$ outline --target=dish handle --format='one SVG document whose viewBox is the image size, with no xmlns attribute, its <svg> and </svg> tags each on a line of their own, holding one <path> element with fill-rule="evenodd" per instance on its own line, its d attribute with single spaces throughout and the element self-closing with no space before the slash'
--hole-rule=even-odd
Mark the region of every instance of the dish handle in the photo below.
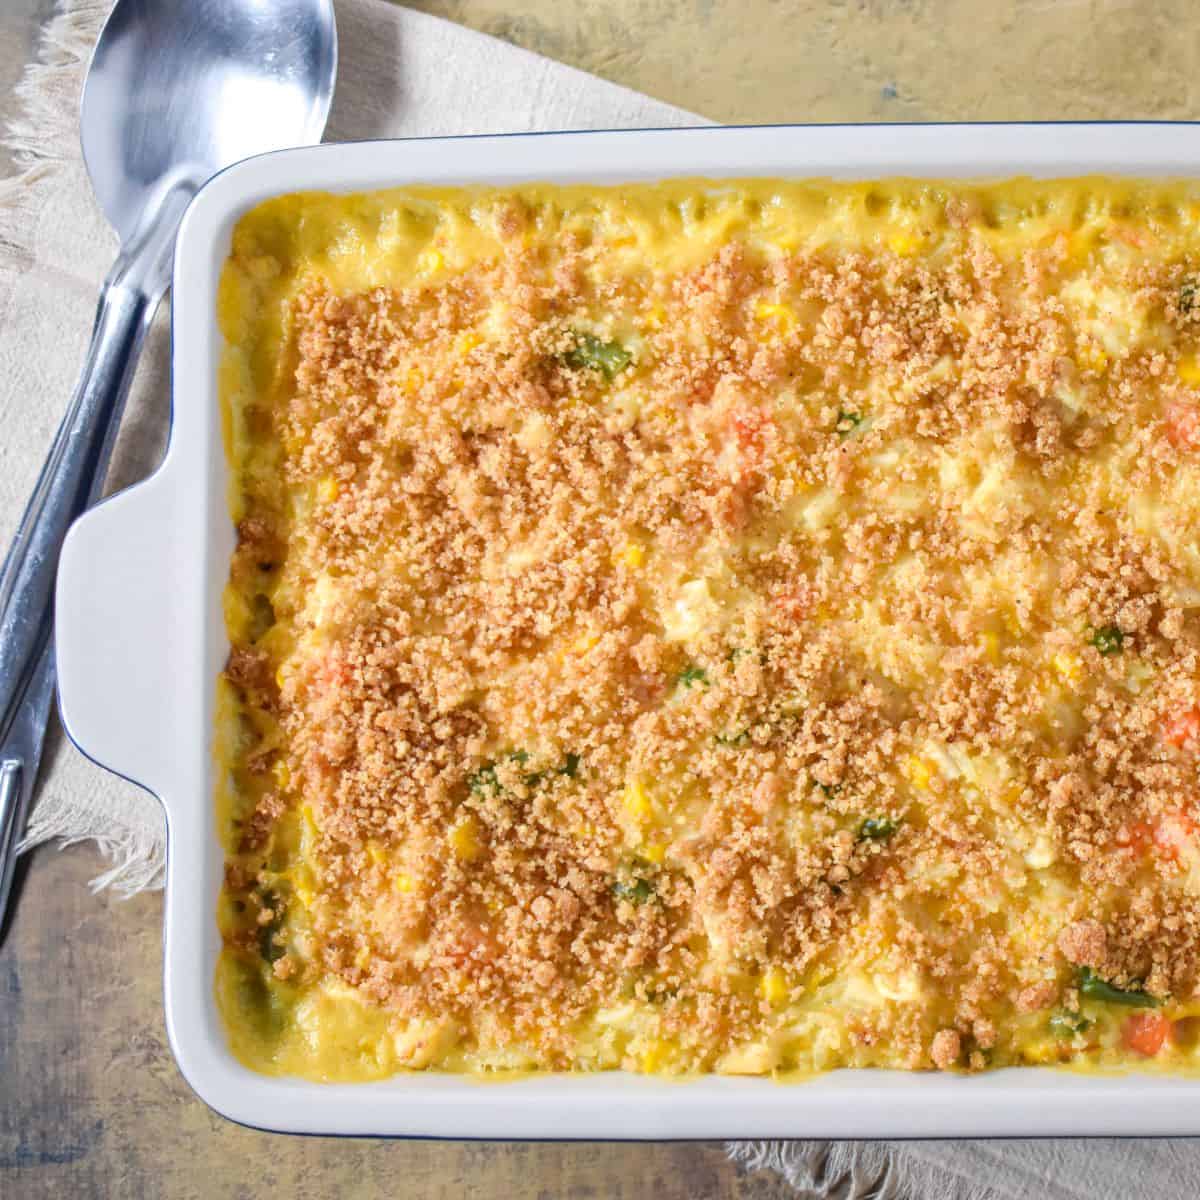
<svg viewBox="0 0 1200 1200">
<path fill-rule="evenodd" d="M 160 795 L 177 748 L 178 721 L 172 718 L 172 698 L 177 694 L 179 660 L 170 643 L 177 616 L 177 576 L 172 559 L 179 545 L 178 508 L 166 474 L 161 471 L 142 484 L 119 493 L 86 512 L 72 525 L 61 550 L 55 596 L 55 647 L 60 712 L 66 733 L 81 751 L 96 762 Z"/>
</svg>

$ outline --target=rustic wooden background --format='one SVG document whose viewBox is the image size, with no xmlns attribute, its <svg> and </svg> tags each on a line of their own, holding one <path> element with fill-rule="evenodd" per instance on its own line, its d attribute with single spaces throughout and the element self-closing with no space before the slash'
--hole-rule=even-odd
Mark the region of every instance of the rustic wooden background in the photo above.
<svg viewBox="0 0 1200 1200">
<path fill-rule="evenodd" d="M 261 1196 L 449 1199 L 469 1194 L 505 1200 L 597 1197 L 601 1200 L 767 1200 L 792 1194 L 772 1175 L 740 1175 L 716 1144 L 506 1144 L 281 1138 L 244 1130 L 215 1116 L 189 1094 L 166 1047 L 160 998 L 161 901 L 156 894 L 125 901 L 90 894 L 86 884 L 104 865 L 90 846 L 35 853 L 25 876 L 16 920 L 0 951 L 0 1199 L 72 1200 L 76 1197 L 256 1198 Z M 1200 12 L 1192 0 L 611 0 L 422 0 L 414 6 L 464 23 L 712 117 L 728 121 L 1196 117 L 1200 110 Z M 11 91 L 53 0 L 0 0 L 0 123 L 11 113 Z"/>
</svg>

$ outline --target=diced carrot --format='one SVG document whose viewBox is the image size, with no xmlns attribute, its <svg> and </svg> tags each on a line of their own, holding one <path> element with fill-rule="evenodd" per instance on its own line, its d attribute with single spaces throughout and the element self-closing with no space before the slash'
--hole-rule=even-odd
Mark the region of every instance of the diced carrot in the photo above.
<svg viewBox="0 0 1200 1200">
<path fill-rule="evenodd" d="M 1110 237 L 1137 249 L 1147 249 L 1155 244 L 1156 238 L 1148 231 L 1132 226 L 1114 222 L 1109 227 L 1108 232 Z"/>
<path fill-rule="evenodd" d="M 1184 853 L 1196 844 L 1196 823 L 1183 812 L 1172 812 L 1159 819 L 1154 828 L 1153 838 L 1156 849 L 1162 856 L 1178 860 Z"/>
<path fill-rule="evenodd" d="M 719 498 L 716 512 L 717 518 L 722 528 L 732 533 L 744 528 L 748 524 L 752 514 L 753 476 L 748 473 Z"/>
<path fill-rule="evenodd" d="M 1168 720 L 1164 727 L 1163 738 L 1170 745 L 1180 749 L 1196 745 L 1200 740 L 1200 706 L 1177 714 Z"/>
<path fill-rule="evenodd" d="M 1133 851 L 1135 855 L 1140 855 L 1145 853 L 1151 843 L 1153 835 L 1153 828 L 1145 821 L 1135 821 L 1122 826 L 1116 831 L 1115 840 L 1118 846 Z"/>
<path fill-rule="evenodd" d="M 333 690 L 341 688 L 349 683 L 351 675 L 349 665 L 340 659 L 334 660 L 330 659 L 326 661 L 318 671 L 317 676 L 318 683 L 321 690 Z"/>
<path fill-rule="evenodd" d="M 1158 1013 L 1136 1013 L 1128 1018 L 1122 1027 L 1122 1038 L 1125 1046 L 1146 1057 L 1153 1057 L 1159 1053 L 1170 1038 L 1172 1030 L 1172 1021 Z"/>
<path fill-rule="evenodd" d="M 1166 406 L 1164 417 L 1167 439 L 1177 449 L 1184 451 L 1193 451 L 1200 450 L 1200 406 L 1182 401 L 1173 401 Z"/>
<path fill-rule="evenodd" d="M 786 619 L 792 622 L 805 620 L 812 614 L 817 600 L 817 596 L 812 586 L 806 582 L 788 586 L 773 598 L 774 607 Z"/>
<path fill-rule="evenodd" d="M 644 708 L 652 708 L 660 705 L 667 693 L 667 683 L 661 672 L 645 672 L 634 675 L 631 681 L 630 689 L 636 701 Z"/>
<path fill-rule="evenodd" d="M 759 408 L 744 406 L 733 410 L 729 417 L 730 425 L 746 470 L 751 471 L 759 469 L 764 464 L 768 436 L 773 423 L 771 416 Z"/>
<path fill-rule="evenodd" d="M 445 963 L 448 959 L 458 970 L 469 972 L 483 965 L 495 962 L 499 951 L 497 936 L 489 924 L 489 918 L 483 905 L 477 905 L 466 911 L 459 912 L 453 921 L 447 921 L 431 942 L 431 950 Z M 403 892 L 405 888 L 398 885 L 397 890 Z M 415 889 L 408 894 L 416 894 Z"/>
</svg>

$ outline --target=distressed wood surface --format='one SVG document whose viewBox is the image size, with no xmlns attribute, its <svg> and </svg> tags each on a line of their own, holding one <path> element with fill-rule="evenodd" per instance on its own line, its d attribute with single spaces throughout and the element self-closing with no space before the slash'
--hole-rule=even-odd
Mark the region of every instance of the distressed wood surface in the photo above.
<svg viewBox="0 0 1200 1200">
<path fill-rule="evenodd" d="M 506 1200 L 595 1197 L 599 1200 L 778 1200 L 791 1193 L 772 1176 L 740 1177 L 716 1144 L 517 1144 L 280 1137 L 242 1128 L 215 1115 L 193 1097 L 175 1066 L 166 1042 L 160 995 L 161 896 L 145 895 L 126 901 L 88 893 L 87 882 L 103 865 L 92 849 L 77 847 L 63 852 L 39 851 L 32 861 L 13 928 L 0 955 L 0 1196 L 7 1200 L 170 1197 L 174 1200 L 275 1197 L 314 1200 L 335 1196 L 366 1200 L 450 1200 L 468 1195 Z"/>
<path fill-rule="evenodd" d="M 570 0 L 412 0 L 410 6 L 466 24 L 720 121 L 734 123 L 873 121 L 1105 119 L 1194 119 L 1200 112 L 1200 10 L 1194 0 Z"/>
<path fill-rule="evenodd" d="M 189 1093 L 166 1048 L 160 993 L 161 899 L 151 894 L 125 902 L 89 893 L 85 884 L 103 865 L 93 850 L 35 854 L 25 877 L 17 919 L 0 952 L 0 1196 L 7 1200 L 89 1197 L 397 1197 L 596 1198 L 600 1200 L 766 1200 L 791 1194 L 774 1176 L 741 1176 L 725 1159 L 719 1145 L 500 1144 L 279 1138 L 240 1128 L 213 1115 Z M 728 121 L 1194 117 L 1200 114 L 1200 25 L 1193 0 L 801 0 L 795 3 L 754 0 L 421 0 L 416 5 L 717 119 Z M 0 0 L 0 122 L 11 112 L 11 90 L 52 0 Z"/>
</svg>

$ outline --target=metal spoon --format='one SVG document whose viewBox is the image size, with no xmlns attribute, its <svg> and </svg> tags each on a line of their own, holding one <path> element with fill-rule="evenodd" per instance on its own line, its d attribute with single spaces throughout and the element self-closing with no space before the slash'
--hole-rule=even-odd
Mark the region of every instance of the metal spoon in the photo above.
<svg viewBox="0 0 1200 1200">
<path fill-rule="evenodd" d="M 99 495 L 129 384 L 150 321 L 169 284 L 176 232 L 189 199 L 216 171 L 253 154 L 319 140 L 326 122 L 336 73 L 337 41 L 331 0 L 119 0 L 103 28 L 89 69 L 81 106 L 81 147 L 97 199 L 120 238 L 121 250 L 103 285 L 83 372 L 0 572 L 0 930 L 39 760 L 53 686 L 52 594 L 60 547 L 70 524 Z"/>
</svg>

